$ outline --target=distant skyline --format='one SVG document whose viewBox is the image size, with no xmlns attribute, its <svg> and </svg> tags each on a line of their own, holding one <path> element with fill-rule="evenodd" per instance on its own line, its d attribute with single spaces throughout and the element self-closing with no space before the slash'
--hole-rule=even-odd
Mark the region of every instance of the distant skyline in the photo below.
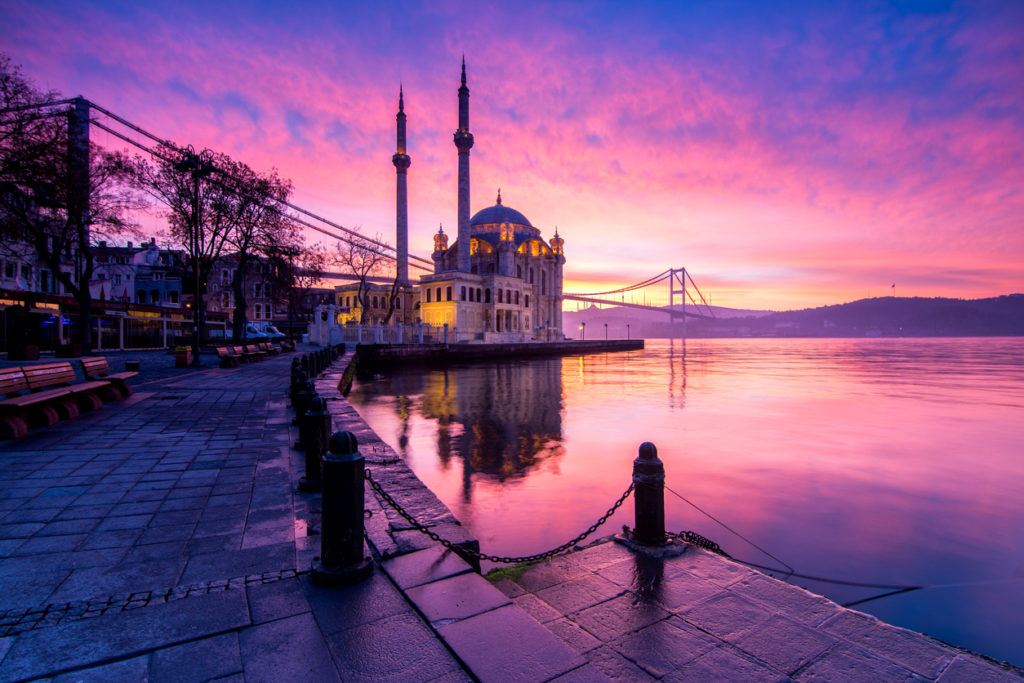
<svg viewBox="0 0 1024 683">
<path fill-rule="evenodd" d="M 1024 2 L 863 4 L 787 3 L 439 2 L 407 3 L 204 3 L 0 1 L 1 48 L 40 88 L 80 95 L 176 143 L 222 151 L 263 171 L 274 167 L 295 183 L 294 202 L 338 222 L 394 243 L 395 170 L 391 163 L 399 83 L 404 87 L 409 139 L 410 251 L 428 256 L 439 222 L 450 235 L 456 231 L 456 94 L 461 56 L 466 54 L 472 130 L 472 212 L 493 205 L 499 186 L 504 203 L 522 212 L 550 239 L 556 227 L 566 243 L 566 291 L 609 289 L 645 279 L 667 268 L 685 266 L 717 306 L 769 309 L 799 308 L 892 294 L 973 298 L 1024 291 Z M 124 145 L 97 129 L 92 139 L 119 148 Z M 155 215 L 142 226 L 150 233 L 163 227 Z"/>
</svg>

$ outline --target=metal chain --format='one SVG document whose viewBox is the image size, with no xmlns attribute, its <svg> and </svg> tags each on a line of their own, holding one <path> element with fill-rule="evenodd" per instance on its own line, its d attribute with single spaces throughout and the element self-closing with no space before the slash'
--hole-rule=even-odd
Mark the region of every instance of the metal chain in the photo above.
<svg viewBox="0 0 1024 683">
<path fill-rule="evenodd" d="M 633 482 L 608 511 L 586 530 L 569 541 L 547 552 L 522 557 L 494 556 L 457 545 L 439 535 L 413 518 L 379 483 L 374 480 L 369 469 L 364 469 L 364 476 L 374 490 L 407 522 L 415 529 L 423 533 L 449 550 L 462 555 L 498 563 L 511 564 L 533 562 L 550 558 L 578 544 L 604 524 L 625 501 L 635 488 Z"/>
<path fill-rule="evenodd" d="M 689 544 L 704 548 L 710 551 L 721 555 L 725 557 L 730 557 L 717 543 L 693 531 L 680 531 L 676 536 Z"/>
</svg>

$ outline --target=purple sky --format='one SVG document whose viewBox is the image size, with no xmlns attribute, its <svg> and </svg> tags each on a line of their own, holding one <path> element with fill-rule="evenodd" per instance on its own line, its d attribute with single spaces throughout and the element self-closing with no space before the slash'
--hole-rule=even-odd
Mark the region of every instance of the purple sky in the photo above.
<svg viewBox="0 0 1024 683">
<path fill-rule="evenodd" d="M 439 223 L 455 232 L 456 113 L 459 59 L 466 54 L 471 89 L 473 213 L 494 203 L 496 192 L 550 237 L 556 226 L 566 241 L 566 290 L 606 289 L 639 281 L 668 268 L 685 266 L 717 305 L 789 308 L 886 295 L 927 296 L 977 297 L 1024 291 L 1024 2 L 827 6 L 823 3 L 380 3 L 338 8 L 335 3 L 169 3 L 167 7 L 131 2 L 66 3 L 5 1 L 0 4 L 1 48 L 41 87 L 84 97 L 164 137 L 228 153 L 259 169 L 276 168 L 296 183 L 295 202 L 341 223 L 394 242 L 394 119 L 399 81 L 405 89 L 409 126 L 410 248 L 426 256 Z M 153 215 L 144 227 L 156 232 L 163 222 Z M 95 132 L 96 142 L 115 144 L 105 133 Z"/>
</svg>

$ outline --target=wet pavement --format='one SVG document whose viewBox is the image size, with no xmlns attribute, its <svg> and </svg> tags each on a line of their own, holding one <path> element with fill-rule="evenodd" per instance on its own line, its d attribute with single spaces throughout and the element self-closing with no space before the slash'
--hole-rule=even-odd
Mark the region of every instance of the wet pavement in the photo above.
<svg viewBox="0 0 1024 683">
<path fill-rule="evenodd" d="M 116 371 L 126 359 L 143 363 L 131 397 L 0 446 L 0 681 L 50 679 L 55 681 L 520 680 L 858 680 L 1021 681 L 1018 671 L 876 620 L 702 550 L 689 548 L 679 556 L 659 560 L 607 540 L 493 582 L 478 576 L 465 561 L 420 533 L 368 490 L 366 536 L 378 566 L 370 578 L 355 586 L 328 588 L 313 584 L 308 570 L 320 544 L 320 495 L 298 492 L 305 455 L 292 447 L 297 436 L 286 395 L 292 353 L 235 368 L 177 369 L 167 353 L 135 352 L 134 357 L 109 355 Z M 338 361 L 315 382 L 332 415 L 333 428 L 355 432 L 373 477 L 400 503 L 443 537 L 472 548 L 470 535 L 335 391 L 349 357 Z"/>
</svg>

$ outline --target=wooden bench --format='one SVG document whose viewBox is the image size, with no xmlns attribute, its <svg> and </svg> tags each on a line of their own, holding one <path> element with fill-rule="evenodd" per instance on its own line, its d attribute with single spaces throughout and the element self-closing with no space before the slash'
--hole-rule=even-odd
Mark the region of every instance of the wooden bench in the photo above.
<svg viewBox="0 0 1024 683">
<path fill-rule="evenodd" d="M 277 355 L 282 351 L 278 348 L 276 348 L 269 342 L 264 342 L 257 345 L 258 349 L 267 353 L 271 355 Z"/>
<path fill-rule="evenodd" d="M 262 355 L 247 350 L 247 348 L 243 346 L 234 346 L 232 351 L 246 362 L 254 362 L 262 359 Z"/>
<path fill-rule="evenodd" d="M 132 392 L 126 381 L 139 375 L 138 371 L 127 371 L 116 373 L 111 372 L 106 357 L 99 356 L 97 357 L 89 357 L 80 359 L 84 377 L 88 380 L 105 382 L 109 385 L 105 390 L 101 390 L 100 395 L 104 400 L 119 400 L 130 396 Z"/>
<path fill-rule="evenodd" d="M 257 346 L 253 345 L 245 345 L 244 348 L 245 353 L 251 354 L 258 360 L 263 360 L 268 354 L 267 352 L 260 350 Z"/>
<path fill-rule="evenodd" d="M 220 367 L 224 368 L 237 367 L 240 361 L 240 357 L 229 347 L 217 347 L 217 354 L 220 360 Z"/>
<path fill-rule="evenodd" d="M 62 419 L 69 419 L 77 416 L 81 410 L 95 410 L 101 408 L 102 402 L 99 394 L 110 385 L 106 381 L 86 381 L 77 383 L 74 371 L 69 362 L 57 363 L 26 366 L 21 368 L 31 392 L 39 392 L 45 389 L 51 390 L 56 387 L 66 389 L 69 394 L 68 399 L 56 399 L 56 405 L 58 413 Z"/>
<path fill-rule="evenodd" d="M 97 394 L 107 384 L 103 382 L 89 382 L 74 384 L 75 376 L 69 363 L 0 368 L 0 394 L 5 395 L 0 401 L 0 438 L 10 439 L 19 438 L 27 433 L 30 427 L 49 426 L 55 424 L 60 420 L 77 416 L 81 409 L 94 410 L 102 404 Z"/>
<path fill-rule="evenodd" d="M 60 389 L 32 394 L 20 394 L 30 389 L 21 367 L 0 368 L 0 390 L 5 397 L 0 403 L 0 436 L 6 439 L 19 438 L 27 433 L 30 425 L 52 425 L 59 421 L 58 413 L 52 403 L 71 395 L 66 389 Z"/>
</svg>

